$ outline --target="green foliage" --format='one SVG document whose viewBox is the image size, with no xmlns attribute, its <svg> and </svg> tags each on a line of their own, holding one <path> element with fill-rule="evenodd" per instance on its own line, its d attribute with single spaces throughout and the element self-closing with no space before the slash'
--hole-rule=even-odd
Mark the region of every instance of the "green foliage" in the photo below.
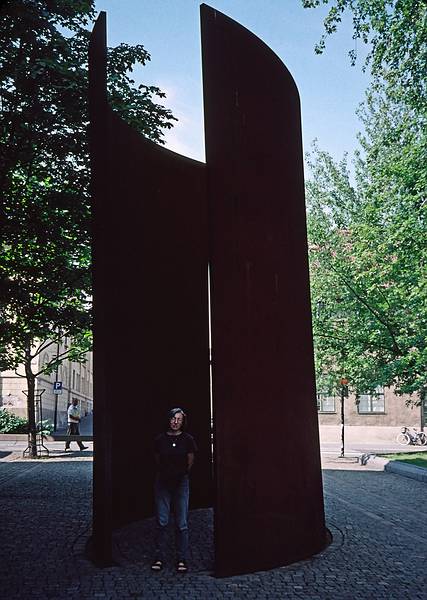
<svg viewBox="0 0 427 600">
<path fill-rule="evenodd" d="M 25 418 L 19 417 L 3 408 L 0 408 L 0 433 L 14 433 L 19 434 L 28 432 L 28 422 Z"/>
<path fill-rule="evenodd" d="M 373 76 L 387 82 L 389 93 L 393 94 L 397 86 L 403 90 L 408 103 L 414 106 L 427 106 L 427 81 L 425 75 L 427 71 L 427 5 L 425 0 L 321 0 L 301 0 L 305 8 L 313 8 L 321 4 L 330 4 L 331 8 L 324 22 L 325 32 L 316 48 L 316 53 L 322 53 L 325 48 L 327 36 L 335 32 L 342 20 L 343 15 L 347 10 L 351 12 L 353 24 L 353 38 L 369 45 L 370 50 L 365 64 L 370 65 Z M 357 57 L 357 51 L 352 49 L 349 53 L 353 65 Z"/>
<path fill-rule="evenodd" d="M 54 426 L 52 422 L 48 419 L 47 419 L 37 422 L 37 430 L 41 435 L 46 436 L 51 434 L 54 430 Z"/>
<path fill-rule="evenodd" d="M 0 158 L 0 187 L 3 198 L 2 227 L 3 232 L 0 265 L 2 320 L 0 324 L 0 369 L 14 368 L 23 362 L 29 366 L 32 358 L 65 335 L 74 341 L 66 356 L 78 361 L 91 346 L 91 279 L 89 167 L 88 147 L 87 64 L 89 33 L 86 28 L 94 17 L 93 1 L 49 0 L 16 0 L 3 6 L 0 12 L 0 140 L 2 152 Z M 108 51 L 109 74 L 108 85 L 109 98 L 114 109 L 135 128 L 154 141 L 162 143 L 162 130 L 172 126 L 172 113 L 152 100 L 165 95 L 155 86 L 136 85 L 130 74 L 136 62 L 145 64 L 150 58 L 143 46 L 121 45 Z M 51 362 L 46 367 L 46 372 L 52 371 L 57 363 Z M 36 340 L 43 342 L 35 347 Z"/>
<path fill-rule="evenodd" d="M 89 185 L 90 176 L 87 129 L 88 125 L 88 104 L 87 99 L 89 26 L 94 17 L 94 0 L 15 0 L 1 4 L 0 13 L 0 191 L 3 201 L 0 213 L 2 233 L 0 260 L 0 370 L 12 369 L 23 363 L 27 380 L 30 428 L 35 433 L 33 406 L 34 379 L 39 374 L 33 371 L 34 358 L 64 336 L 72 340 L 71 346 L 62 354 L 42 367 L 42 372 L 50 373 L 63 359 L 82 360 L 91 346 L 91 215 Z M 123 119 L 151 140 L 162 143 L 163 130 L 171 127 L 174 119 L 170 111 L 155 102 L 156 97 L 163 98 L 164 94 L 155 86 L 136 85 L 130 74 L 136 63 L 145 64 L 150 58 L 143 46 L 122 45 L 108 49 L 108 92 L 110 103 Z"/>
<path fill-rule="evenodd" d="M 359 392 L 372 391 L 379 385 L 395 385 L 399 393 L 421 393 L 427 384 L 427 244 L 425 187 L 426 167 L 423 161 L 426 149 L 426 135 L 422 125 L 410 118 L 412 113 L 403 106 L 398 108 L 389 102 L 365 106 L 366 135 L 362 140 L 366 155 L 358 157 L 356 183 L 351 185 L 345 160 L 337 165 L 328 154 L 315 146 L 309 159 L 312 175 L 307 182 L 308 217 L 315 344 L 319 385 L 327 390 L 336 386 L 341 376 L 349 377 L 352 388 Z"/>
<path fill-rule="evenodd" d="M 0 433 L 8 433 L 12 434 L 14 433 L 19 434 L 28 432 L 28 420 L 24 418 L 16 416 L 15 414 L 10 412 L 4 408 L 0 408 Z M 54 429 L 54 424 L 48 419 L 37 422 L 36 426 L 37 432 L 45 436 L 50 435 Z"/>
<path fill-rule="evenodd" d="M 427 468 L 427 450 L 422 452 L 412 453 L 406 452 L 408 453 L 400 453 L 389 455 L 382 455 L 390 460 L 396 460 L 403 463 L 420 467 Z"/>
<path fill-rule="evenodd" d="M 427 391 L 427 249 L 426 240 L 427 206 L 426 200 L 427 180 L 427 105 L 426 82 L 427 52 L 427 4 L 417 0 L 379 0 L 373 3 L 362 0 L 334 0 L 325 23 L 326 35 L 335 32 L 345 9 L 353 13 L 354 36 L 370 44 L 369 63 L 373 79 L 359 114 L 365 131 L 359 136 L 360 150 L 355 157 L 356 183 L 351 185 L 345 160 L 337 164 L 315 145 L 308 163 L 313 175 L 307 183 L 308 214 L 316 356 L 319 387 L 333 390 L 341 376 L 346 376 L 356 392 L 374 391 L 378 385 L 395 385 L 398 393 L 417 393 L 420 401 Z M 306 7 L 319 6 L 319 1 L 302 0 Z M 325 36 L 316 50 L 324 51 Z"/>
</svg>

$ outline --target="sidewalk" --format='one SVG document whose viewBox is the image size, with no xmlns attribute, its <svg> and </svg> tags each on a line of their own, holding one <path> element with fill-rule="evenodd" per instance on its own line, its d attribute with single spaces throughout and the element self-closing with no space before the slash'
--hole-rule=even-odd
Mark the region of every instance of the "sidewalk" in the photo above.
<svg viewBox="0 0 427 600">
<path fill-rule="evenodd" d="M 352 458 L 340 459 L 327 455 L 322 456 L 327 524 L 333 535 L 333 542 L 324 552 L 306 561 L 270 571 L 222 579 L 213 578 L 212 510 L 192 511 L 190 519 L 192 547 L 191 572 L 177 577 L 172 563 L 160 573 L 151 573 L 150 566 L 154 520 L 148 519 L 128 526 L 115 533 L 116 567 L 97 569 L 84 556 L 84 546 L 90 534 L 92 457 L 89 451 L 65 455 L 60 449 L 52 449 L 50 460 L 21 460 L 19 454 L 0 452 L 0 499 L 3 517 L 0 521 L 2 559 L 0 563 L 0 597 L 10 600 L 66 600 L 112 599 L 209 600 L 228 598 L 243 598 L 247 600 L 301 598 L 307 600 L 426 599 L 427 517 L 424 498 L 427 489 L 426 484 L 386 472 L 374 465 L 361 466 Z"/>
<path fill-rule="evenodd" d="M 372 444 L 394 444 L 397 436 L 401 430 L 401 426 L 355 426 L 346 424 L 344 429 L 345 433 L 345 439 L 351 444 L 362 442 Z M 319 425 L 319 431 L 321 443 L 326 443 L 341 440 L 341 425 Z"/>
<path fill-rule="evenodd" d="M 419 446 L 405 446 L 400 444 L 396 441 L 397 435 L 402 431 L 400 427 L 355 426 L 350 426 L 346 425 L 344 430 L 345 442 L 345 451 L 351 453 L 383 453 L 404 452 L 423 449 L 425 447 Z M 322 425 L 318 427 L 322 452 L 341 450 L 341 426 L 328 426 Z"/>
</svg>

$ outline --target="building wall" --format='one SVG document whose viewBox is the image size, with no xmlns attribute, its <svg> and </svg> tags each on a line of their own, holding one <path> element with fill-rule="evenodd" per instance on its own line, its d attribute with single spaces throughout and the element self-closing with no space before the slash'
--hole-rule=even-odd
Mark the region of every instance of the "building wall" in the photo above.
<svg viewBox="0 0 427 600">
<path fill-rule="evenodd" d="M 67 422 L 67 409 L 73 398 L 78 398 L 82 416 L 93 412 L 93 357 L 90 351 L 86 356 L 86 363 L 82 364 L 66 360 L 59 366 L 58 373 L 53 372 L 49 375 L 44 374 L 37 377 L 36 391 L 40 393 L 43 389 L 42 400 L 42 418 L 54 422 L 55 406 L 57 402 L 57 429 L 65 426 Z M 26 379 L 17 375 L 13 370 L 0 373 L 0 405 L 19 416 L 27 418 L 27 400 L 24 392 L 27 388 Z M 33 361 L 33 372 L 39 371 L 42 365 L 50 361 L 57 353 L 57 344 L 52 344 Z M 53 390 L 55 381 L 62 381 L 62 394 L 54 395 Z M 65 352 L 68 339 L 64 339 L 59 348 L 59 353 Z M 21 365 L 16 371 L 20 374 L 25 373 Z M 38 413 L 37 420 L 41 417 Z"/>
<path fill-rule="evenodd" d="M 345 423 L 349 425 L 372 426 L 409 426 L 418 428 L 421 426 L 422 414 L 421 407 L 412 405 L 407 406 L 406 401 L 411 397 L 407 396 L 397 396 L 391 387 L 383 389 L 384 397 L 384 409 L 381 410 L 382 398 L 373 398 L 371 402 L 367 397 L 358 398 L 354 395 L 350 394 L 344 401 L 344 405 Z M 339 425 L 341 422 L 341 403 L 340 396 L 336 395 L 333 402 L 331 397 L 319 407 L 319 394 L 318 396 L 318 405 L 319 421 L 320 425 Z M 369 406 L 375 409 L 371 412 L 364 410 Z M 334 404 L 335 410 L 331 411 Z M 327 412 L 320 410 L 325 408 Z"/>
</svg>

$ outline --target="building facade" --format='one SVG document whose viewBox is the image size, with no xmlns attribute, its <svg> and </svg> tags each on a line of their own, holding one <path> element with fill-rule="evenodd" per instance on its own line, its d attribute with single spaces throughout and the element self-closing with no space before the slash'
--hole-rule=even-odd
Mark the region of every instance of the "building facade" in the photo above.
<svg viewBox="0 0 427 600">
<path fill-rule="evenodd" d="M 42 418 L 50 420 L 58 429 L 67 425 L 67 408 L 74 398 L 78 400 L 82 416 L 93 413 L 93 357 L 92 352 L 87 352 L 86 361 L 82 364 L 65 359 L 56 371 L 49 375 L 43 373 L 37 377 L 36 386 L 36 393 L 41 400 Z M 27 418 L 26 379 L 19 375 L 25 374 L 21 365 L 16 371 L 5 371 L 0 374 L 0 405 L 16 415 Z M 33 372 L 37 372 L 59 354 L 66 351 L 68 341 L 66 337 L 59 346 L 55 342 L 33 360 Z M 39 403 L 36 403 L 37 414 L 36 419 L 40 420 L 40 413 Z M 59 393 L 54 393 L 54 387 L 60 388 Z"/>
<path fill-rule="evenodd" d="M 382 426 L 389 427 L 406 426 L 420 428 L 427 428 L 427 398 L 423 405 L 414 405 L 414 402 L 408 403 L 411 398 L 405 395 L 401 396 L 396 395 L 392 388 L 378 388 L 374 394 L 364 394 L 357 396 L 351 394 L 344 399 L 345 424 L 355 426 Z M 317 393 L 317 404 L 320 425 L 339 425 L 341 421 L 341 396 Z"/>
</svg>

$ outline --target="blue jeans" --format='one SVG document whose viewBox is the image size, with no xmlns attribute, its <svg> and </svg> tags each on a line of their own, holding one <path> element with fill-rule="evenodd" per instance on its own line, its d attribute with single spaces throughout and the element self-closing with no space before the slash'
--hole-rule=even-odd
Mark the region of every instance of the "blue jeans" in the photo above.
<svg viewBox="0 0 427 600">
<path fill-rule="evenodd" d="M 155 500 L 157 525 L 156 548 L 156 559 L 164 560 L 166 547 L 166 532 L 169 521 L 171 506 L 173 508 L 175 520 L 175 533 L 177 560 L 186 560 L 188 557 L 188 548 L 189 544 L 188 529 L 189 484 L 189 475 L 185 475 L 174 484 L 164 481 L 158 476 L 155 483 Z"/>
</svg>

